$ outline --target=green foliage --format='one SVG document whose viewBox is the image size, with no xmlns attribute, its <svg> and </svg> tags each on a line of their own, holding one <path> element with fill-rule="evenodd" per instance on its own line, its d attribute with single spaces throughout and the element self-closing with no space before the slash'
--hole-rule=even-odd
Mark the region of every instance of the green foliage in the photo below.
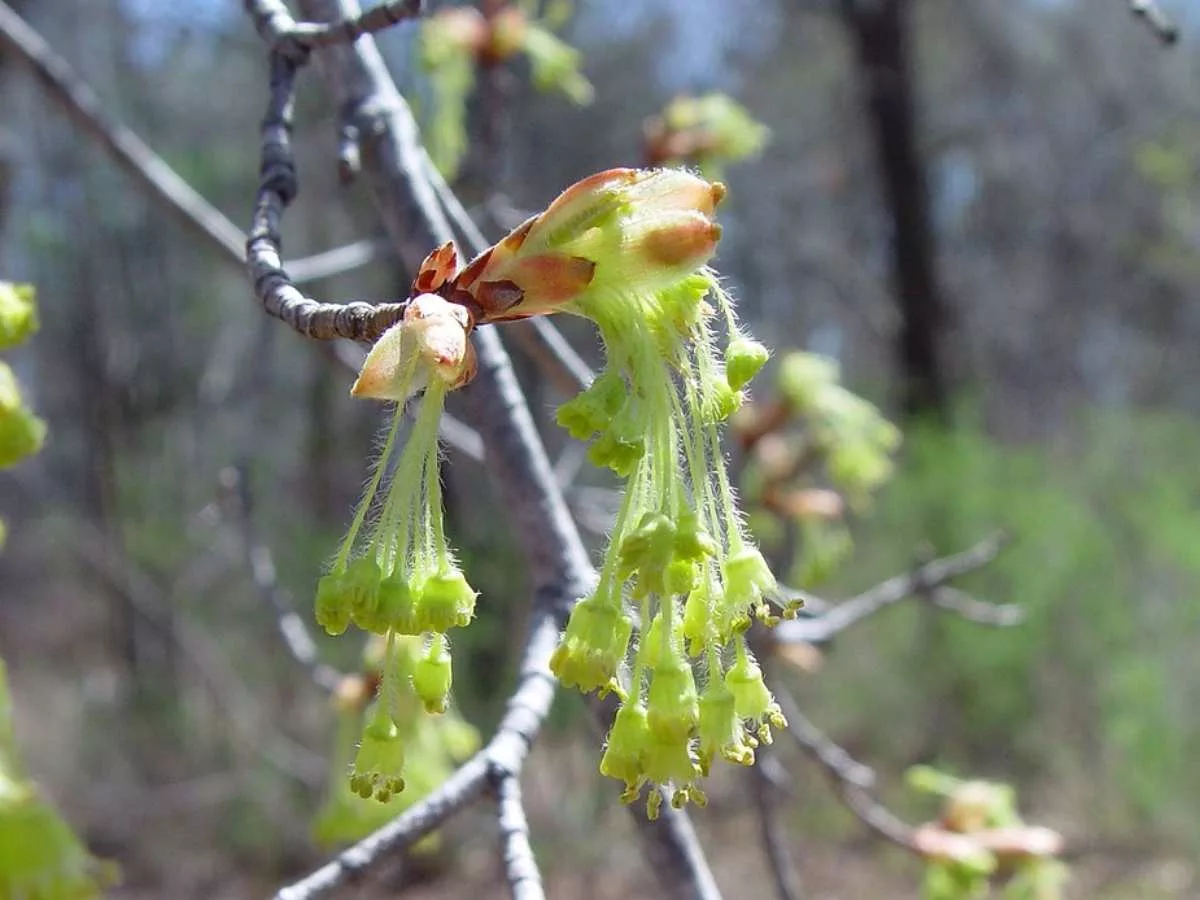
<svg viewBox="0 0 1200 900">
<path fill-rule="evenodd" d="M 93 859 L 52 806 L 45 801 L 24 774 L 18 760 L 5 665 L 0 659 L 0 898 L 16 900 L 84 900 L 101 896 L 104 886 L 113 880 L 115 869 Z"/>
<path fill-rule="evenodd" d="M 923 752 L 1029 767 L 1084 797 L 1090 819 L 1100 827 L 1121 828 L 1137 817 L 1181 841 L 1200 841 L 1200 826 L 1193 805 L 1181 799 L 1200 793 L 1200 783 L 1188 749 L 1200 736 L 1187 700 L 1200 688 L 1200 670 L 1190 639 L 1200 621 L 1200 512 L 1191 500 L 1200 493 L 1200 427 L 1179 417 L 1144 415 L 1093 417 L 1079 424 L 1076 437 L 1051 447 L 1001 445 L 969 425 L 955 432 L 926 429 L 909 434 L 903 467 L 859 536 L 861 567 L 854 576 L 867 582 L 910 566 L 915 547 L 952 553 L 998 527 L 1016 537 L 1013 546 L 964 585 L 984 596 L 1019 603 L 1028 615 L 1023 627 L 999 632 L 919 609 L 897 610 L 857 639 L 870 642 L 875 659 L 862 672 L 862 695 L 839 697 L 839 713 L 859 722 L 889 721 L 889 731 L 862 739 L 888 742 L 899 754 Z M 884 714 L 899 705 L 913 721 L 939 723 L 936 735 L 908 731 Z M 904 680 L 879 691 L 878 671 L 908 671 Z"/>
</svg>

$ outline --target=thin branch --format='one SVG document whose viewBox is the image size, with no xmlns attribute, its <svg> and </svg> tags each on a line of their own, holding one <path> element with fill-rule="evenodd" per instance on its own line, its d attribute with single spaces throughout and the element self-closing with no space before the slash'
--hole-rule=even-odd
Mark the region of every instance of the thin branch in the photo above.
<svg viewBox="0 0 1200 900">
<path fill-rule="evenodd" d="M 186 227 L 220 252 L 226 262 L 241 268 L 245 262 L 244 237 L 240 229 L 199 194 L 138 136 L 128 128 L 105 113 L 98 97 L 66 60 L 61 56 L 7 4 L 0 0 L 0 48 L 28 67 L 39 83 L 82 132 L 94 139 L 115 163 L 153 200 L 161 204 Z M 367 252 L 361 243 L 290 262 L 296 283 L 309 281 L 346 271 L 371 261 L 375 255 Z"/>
<path fill-rule="evenodd" d="M 1161 8 L 1156 0 L 1128 0 L 1129 8 L 1134 15 L 1144 21 L 1156 38 L 1165 45 L 1171 45 L 1177 42 L 1180 36 L 1179 29 Z"/>
<path fill-rule="evenodd" d="M 823 772 L 848 809 L 877 835 L 912 852 L 917 852 L 913 829 L 879 802 L 871 793 L 870 787 L 874 782 L 874 773 L 870 768 L 856 761 L 842 748 L 822 733 L 803 715 L 798 704 L 788 691 L 777 683 L 772 685 L 772 691 L 784 715 L 788 720 L 788 730 L 803 750 L 820 765 Z"/>
<path fill-rule="evenodd" d="M 931 590 L 929 601 L 938 608 L 955 614 L 968 621 L 992 627 L 1012 627 L 1022 624 L 1025 620 L 1025 612 L 1021 607 L 1014 604 L 998 604 L 981 601 L 965 592 L 950 586 L 942 586 Z"/>
<path fill-rule="evenodd" d="M 816 616 L 781 622 L 771 633 L 778 642 L 820 644 L 887 607 L 915 594 L 932 593 L 947 581 L 981 568 L 997 557 L 1005 542 L 1004 536 L 998 534 L 987 538 L 962 553 L 934 560 L 917 567 L 913 572 L 893 577 L 842 603 L 827 605 L 822 613 Z M 967 617 L 984 624 L 1005 625 L 1019 621 L 1020 611 L 1007 607 L 994 607 L 995 612 L 985 616 L 979 616 L 981 603 L 973 601 L 970 607 L 963 604 L 959 595 L 954 595 L 948 600 L 944 595 L 940 601 L 935 596 L 934 603 L 941 608 L 961 614 L 969 613 Z"/>
<path fill-rule="evenodd" d="M 342 682 L 345 675 L 319 660 L 316 645 L 304 620 L 295 610 L 290 593 L 279 585 L 272 554 L 269 548 L 258 540 L 253 527 L 250 492 L 245 473 L 230 465 L 220 473 L 221 503 L 226 523 L 236 532 L 239 546 L 243 548 L 250 573 L 257 588 L 276 617 L 279 632 L 290 654 L 307 672 L 317 686 L 332 694 Z"/>
<path fill-rule="evenodd" d="M 322 339 L 345 338 L 358 341 L 373 341 L 402 317 L 404 304 L 396 303 L 379 305 L 363 302 L 339 304 L 323 303 L 303 296 L 282 266 L 280 228 L 283 212 L 295 197 L 298 190 L 291 138 L 298 59 L 274 50 L 270 58 L 270 97 L 261 130 L 260 186 L 255 200 L 253 217 L 245 251 L 255 293 L 265 310 L 309 338 Z"/>
<path fill-rule="evenodd" d="M 421 802 L 411 807 L 391 822 L 301 880 L 279 890 L 273 900 L 311 900 L 359 877 L 385 854 L 411 845 L 481 796 L 487 787 L 487 763 L 482 751 L 464 764 L 434 793 Z"/>
<path fill-rule="evenodd" d="M 247 5 L 259 34 L 277 49 L 283 49 L 288 42 L 306 50 L 341 43 L 352 43 L 362 36 L 383 30 L 419 16 L 423 6 L 422 0 L 386 0 L 363 13 L 329 22 L 297 22 L 291 15 L 282 0 L 258 0 Z"/>
<path fill-rule="evenodd" d="M 843 748 L 822 732 L 804 715 L 794 697 L 785 689 L 772 685 L 773 692 L 788 723 L 787 732 L 804 752 L 813 757 L 829 774 L 840 782 L 849 786 L 866 790 L 874 787 L 876 779 L 874 771 L 869 767 L 857 761 Z"/>
<path fill-rule="evenodd" d="M 801 896 L 791 851 L 776 809 L 779 792 L 772 780 L 768 763 L 774 760 L 774 753 L 769 745 L 760 747 L 757 752 L 758 758 L 748 774 L 754 781 L 754 794 L 761 838 L 776 888 L 780 900 L 799 900 Z"/>
<path fill-rule="evenodd" d="M 514 900 L 544 900 L 545 896 L 540 872 L 531 846 L 528 823 L 522 799 L 519 779 L 515 775 L 502 778 L 498 786 L 498 813 L 502 844 L 502 853 L 507 882 Z"/>
<path fill-rule="evenodd" d="M 387 254 L 386 243 L 376 239 L 365 239 L 305 257 L 287 261 L 285 265 L 295 283 L 305 283 L 334 277 L 362 268 Z M 244 265 L 244 247 L 243 254 L 238 258 L 239 265 Z"/>
</svg>

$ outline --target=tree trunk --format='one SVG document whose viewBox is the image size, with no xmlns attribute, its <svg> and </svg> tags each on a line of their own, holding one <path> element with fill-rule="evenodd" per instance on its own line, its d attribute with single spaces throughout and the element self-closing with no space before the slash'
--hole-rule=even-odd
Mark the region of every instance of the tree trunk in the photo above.
<svg viewBox="0 0 1200 900">
<path fill-rule="evenodd" d="M 862 93 L 875 150 L 877 168 L 891 225 L 891 282 L 900 317 L 897 347 L 903 409 L 909 417 L 931 413 L 943 419 L 948 415 L 945 352 L 946 313 L 936 267 L 936 246 L 926 174 L 918 146 L 911 57 L 907 31 L 910 0 L 842 0 L 842 18 L 852 37 Z"/>
</svg>

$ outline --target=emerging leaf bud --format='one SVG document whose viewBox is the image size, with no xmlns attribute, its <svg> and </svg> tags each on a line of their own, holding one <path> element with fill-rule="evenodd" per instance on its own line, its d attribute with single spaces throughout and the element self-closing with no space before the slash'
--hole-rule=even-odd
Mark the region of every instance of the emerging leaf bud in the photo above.
<svg viewBox="0 0 1200 900">
<path fill-rule="evenodd" d="M 387 330 L 373 346 L 352 389 L 353 396 L 403 402 L 434 376 L 452 388 L 460 387 L 473 377 L 476 364 L 474 350 L 468 338 L 472 325 L 467 308 L 434 294 L 421 294 L 409 301 L 402 320 Z"/>
</svg>

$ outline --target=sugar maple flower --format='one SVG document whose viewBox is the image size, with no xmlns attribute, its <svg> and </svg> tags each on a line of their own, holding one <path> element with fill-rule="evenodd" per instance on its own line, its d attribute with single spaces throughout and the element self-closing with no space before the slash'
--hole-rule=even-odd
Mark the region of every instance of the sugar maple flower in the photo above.
<svg viewBox="0 0 1200 900">
<path fill-rule="evenodd" d="M 575 438 L 591 441 L 588 458 L 628 481 L 596 588 L 576 605 L 550 666 L 563 683 L 586 691 L 614 691 L 622 701 L 600 769 L 625 783 L 624 799 L 635 800 L 647 784 L 668 787 L 673 804 L 705 800 L 698 783 L 714 757 L 749 764 L 755 747 L 784 722 L 743 637 L 753 618 L 776 622 L 769 605 L 778 593 L 774 577 L 745 532 L 726 470 L 718 430 L 744 400 L 744 388 L 767 360 L 767 349 L 747 335 L 709 263 L 722 232 L 714 217 L 726 189 L 683 170 L 612 169 L 584 179 L 460 270 L 452 244 L 432 252 L 418 272 L 404 319 L 379 339 L 354 387 L 354 395 L 393 401 L 399 406 L 377 467 L 332 571 L 318 590 L 318 618 L 330 631 L 344 630 L 350 622 L 382 635 L 425 634 L 428 648 L 418 690 L 428 709 L 436 710 L 450 682 L 443 633 L 470 620 L 475 596 L 454 564 L 442 531 L 436 428 L 446 392 L 469 382 L 476 366 L 468 337 L 475 326 L 556 313 L 576 314 L 595 322 L 606 348 L 606 366 L 590 387 L 558 409 L 557 420 Z M 417 418 L 362 553 L 354 552 L 396 441 L 400 404 L 424 389 Z M 385 757 L 392 732 L 377 722 L 363 748 Z M 662 793 L 650 790 L 649 811 L 656 814 Z"/>
</svg>

